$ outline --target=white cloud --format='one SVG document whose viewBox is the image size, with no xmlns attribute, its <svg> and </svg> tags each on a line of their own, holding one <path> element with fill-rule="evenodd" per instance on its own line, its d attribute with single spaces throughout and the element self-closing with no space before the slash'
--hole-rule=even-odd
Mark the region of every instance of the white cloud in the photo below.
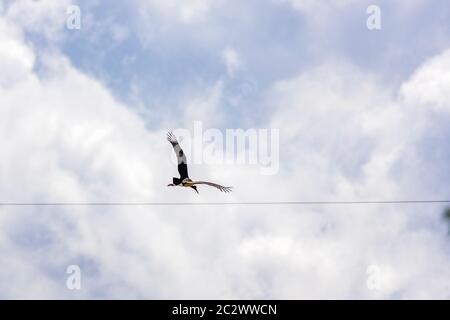
<svg viewBox="0 0 450 320">
<path fill-rule="evenodd" d="M 222 55 L 225 65 L 227 69 L 227 73 L 230 78 L 233 78 L 238 71 L 242 68 L 242 64 L 241 60 L 237 51 L 230 47 L 228 47 L 223 50 Z"/>
<path fill-rule="evenodd" d="M 427 92 L 426 87 L 443 88 L 448 78 L 437 74 L 435 70 L 445 70 L 450 59 L 446 53 L 426 63 L 403 87 L 403 99 L 396 99 L 390 88 L 377 83 L 365 74 L 350 66 L 331 62 L 291 80 L 282 82 L 277 86 L 272 99 L 279 107 L 271 125 L 281 128 L 282 148 L 285 152 L 285 166 L 292 162 L 292 170 L 289 174 L 289 182 L 288 195 L 294 199 L 300 194 L 302 199 L 376 199 L 435 198 L 448 193 L 448 187 L 441 183 L 440 175 L 432 170 L 437 164 L 428 162 L 420 155 L 426 147 L 423 137 L 430 128 L 436 129 L 436 124 L 424 115 L 432 109 L 421 105 L 421 99 L 415 97 L 416 92 Z M 443 267 L 450 258 L 441 248 L 445 229 L 440 228 L 439 237 L 430 229 L 417 227 L 416 224 L 429 225 L 431 221 L 417 215 L 429 213 L 438 221 L 440 213 L 438 208 L 388 207 L 375 207 L 335 208 L 322 210 L 329 216 L 311 220 L 331 226 L 332 239 L 328 239 L 326 233 L 320 236 L 315 235 L 306 241 L 304 233 L 301 239 L 318 247 L 309 246 L 297 254 L 293 251 L 290 256 L 302 256 L 307 261 L 313 263 L 317 273 L 314 283 L 302 282 L 304 286 L 314 289 L 309 294 L 313 297 L 324 297 L 323 292 L 328 290 L 330 297 L 400 297 L 414 297 L 449 296 L 447 282 L 450 275 Z M 384 288 L 378 292 L 354 291 L 358 286 L 358 272 L 372 263 L 378 264 L 387 273 Z M 433 100 L 449 107 L 450 99 L 446 99 L 446 92 L 441 90 L 438 99 Z M 429 277 L 442 279 L 428 285 L 420 281 Z M 425 184 L 425 178 L 433 181 L 433 190 Z M 295 289 L 291 286 L 289 291 L 283 291 L 284 297 L 288 297 Z M 445 128 L 437 128 L 437 135 L 445 135 Z M 322 257 L 334 265 L 328 270 Z M 314 274 L 314 271 L 303 269 L 299 274 Z M 330 210 L 335 212 L 334 219 L 330 219 Z M 425 172 L 427 176 L 422 176 L 416 172 Z M 417 79 L 424 79 L 423 83 L 418 84 Z M 410 106 L 404 105 L 404 100 L 409 101 Z M 396 169 L 399 165 L 404 167 L 401 171 Z M 315 252 L 320 253 L 321 257 L 315 256 Z"/>
<path fill-rule="evenodd" d="M 2 86 L 10 85 L 28 76 L 34 64 L 34 55 L 31 49 L 24 45 L 22 37 L 19 30 L 7 22 L 0 20 L 0 42 L 3 44 L 0 47 L 0 68 L 2 71 L 2 78 L 0 82 Z"/>
<path fill-rule="evenodd" d="M 301 11 L 308 13 L 312 13 L 320 11 L 325 9 L 331 11 L 337 8 L 341 8 L 355 2 L 355 0 L 274 0 L 275 2 L 284 3 L 289 3 L 294 8 Z"/>
<path fill-rule="evenodd" d="M 145 128 L 144 121 L 115 99 L 102 84 L 78 70 L 60 52 L 42 52 L 43 73 L 39 77 L 33 70 L 37 52 L 25 42 L 19 22 L 14 26 L 0 17 L 0 39 L 9 46 L 0 46 L 0 66 L 12 68 L 0 74 L 0 192 L 3 201 L 71 202 L 172 201 L 207 201 L 387 199 L 414 197 L 435 197 L 416 173 L 435 165 L 420 158 L 424 146 L 421 138 L 434 123 L 424 116 L 430 109 L 446 115 L 450 100 L 445 90 L 450 56 L 445 53 L 426 62 L 402 87 L 400 100 L 387 85 L 379 83 L 353 66 L 333 61 L 275 85 L 268 98 L 276 107 L 271 116 L 271 126 L 281 129 L 281 167 L 278 176 L 260 176 L 258 167 L 228 166 L 209 168 L 205 165 L 190 168 L 191 176 L 232 183 L 236 193 L 225 196 L 213 190 L 201 189 L 200 196 L 185 190 L 164 187 L 177 170 L 169 159 L 173 153 L 162 132 L 169 120 L 153 131 Z M 450 277 L 445 225 L 439 226 L 440 207 L 434 206 L 380 206 L 338 207 L 295 206 L 275 207 L 151 207 L 0 207 L 0 297 L 11 298 L 285 298 L 448 298 Z M 186 114 L 181 114 L 178 125 L 188 125 L 192 120 L 203 119 L 208 125 L 219 124 L 225 110 L 221 110 L 222 84 L 218 81 L 201 95 L 186 104 Z M 72 292 L 65 288 L 65 271 L 68 264 L 80 264 L 82 272 L 82 292 Z M 368 291 L 366 270 L 369 265 L 378 265 L 382 273 L 383 285 L 378 292 Z M 436 187 L 444 194 L 449 192 L 445 182 Z M 408 163 L 402 170 L 395 169 L 405 158 Z"/>
<path fill-rule="evenodd" d="M 189 23 L 198 19 L 202 19 L 208 12 L 215 1 L 207 0 L 188 0 L 184 1 L 174 0 L 155 0 L 145 1 L 137 0 L 141 5 L 144 9 L 156 11 L 160 15 L 164 16 L 166 18 L 170 19 L 174 19 L 177 21 L 185 23 Z"/>
<path fill-rule="evenodd" d="M 450 111 L 450 90 L 447 89 L 450 87 L 450 49 L 431 59 L 417 70 L 410 80 L 403 85 L 401 92 L 402 97 L 408 105 L 423 105 L 427 108 L 433 109 L 437 111 Z"/>
<path fill-rule="evenodd" d="M 350 5 L 361 4 L 363 1 L 349 0 L 271 0 L 275 3 L 285 3 L 291 5 L 295 9 L 307 14 L 311 15 L 315 15 L 320 14 L 324 11 L 331 13 L 336 10 L 345 9 L 350 7 Z M 381 6 L 383 8 L 388 6 L 384 4 L 391 4 L 393 5 L 403 12 L 408 14 L 412 13 L 420 8 L 425 2 L 424 0 L 412 0 L 410 1 L 399 1 L 394 3 L 390 3 L 390 1 L 378 1 L 378 3 L 374 3 L 370 1 L 366 1 L 362 4 L 366 6 L 373 5 L 373 4 Z M 365 14 L 365 10 L 361 12 L 363 16 Z"/>
<path fill-rule="evenodd" d="M 112 32 L 112 36 L 115 42 L 120 42 L 126 39 L 129 35 L 129 31 L 126 27 L 115 24 L 114 25 L 111 31 Z"/>
<path fill-rule="evenodd" d="M 54 41 L 60 38 L 66 24 L 67 15 L 66 10 L 71 3 L 70 0 L 50 0 L 40 1 L 16 0 L 9 4 L 5 11 L 7 19 L 10 19 L 22 27 L 27 31 L 34 34 L 38 34 Z"/>
</svg>

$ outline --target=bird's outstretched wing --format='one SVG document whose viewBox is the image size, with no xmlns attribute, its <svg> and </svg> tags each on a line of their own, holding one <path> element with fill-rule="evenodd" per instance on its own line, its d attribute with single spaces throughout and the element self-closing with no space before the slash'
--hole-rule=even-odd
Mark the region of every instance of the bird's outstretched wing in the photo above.
<svg viewBox="0 0 450 320">
<path fill-rule="evenodd" d="M 176 138 L 173 134 L 172 132 L 168 132 L 167 137 L 167 139 L 172 145 L 176 154 L 178 163 L 178 171 L 180 175 L 181 180 L 188 178 L 187 159 Z"/>
<path fill-rule="evenodd" d="M 222 186 L 218 184 L 210 182 L 200 181 L 195 181 L 197 182 L 193 182 L 193 185 L 205 184 L 206 185 L 212 186 L 218 189 L 223 192 L 228 193 L 232 191 L 232 187 L 228 187 Z"/>
</svg>

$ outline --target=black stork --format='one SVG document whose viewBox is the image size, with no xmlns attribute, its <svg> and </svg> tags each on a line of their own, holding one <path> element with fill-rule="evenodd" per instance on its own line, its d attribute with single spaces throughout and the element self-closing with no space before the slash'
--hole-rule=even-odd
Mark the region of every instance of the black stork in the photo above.
<svg viewBox="0 0 450 320">
<path fill-rule="evenodd" d="M 209 182 L 201 181 L 194 181 L 189 178 L 188 173 L 187 162 L 186 157 L 177 140 L 173 133 L 169 132 L 167 135 L 167 139 L 172 145 L 176 154 L 178 163 L 178 171 L 180 175 L 180 178 L 173 177 L 173 182 L 167 186 L 176 186 L 189 187 L 193 189 L 198 193 L 199 193 L 197 189 L 197 185 L 208 185 L 216 188 L 223 192 L 227 193 L 232 191 L 232 187 L 225 187 L 218 184 Z"/>
</svg>

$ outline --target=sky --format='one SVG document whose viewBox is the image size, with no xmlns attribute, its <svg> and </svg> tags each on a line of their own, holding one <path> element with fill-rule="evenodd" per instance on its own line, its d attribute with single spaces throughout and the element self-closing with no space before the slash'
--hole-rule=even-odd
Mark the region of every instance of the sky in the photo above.
<svg viewBox="0 0 450 320">
<path fill-rule="evenodd" d="M 132 0 L 128 1 L 0 0 L 0 203 L 104 203 L 333 201 L 446 200 L 450 193 L 450 126 L 450 7 L 447 1 L 265 0 Z M 418 204 L 161 206 L 0 206 L 0 299 L 417 299 L 450 299 L 450 229 L 444 218 L 445 204 Z M 194 133 L 196 124 L 219 133 L 239 129 L 278 132 L 275 151 L 276 170 L 264 175 L 262 163 L 218 163 L 213 147 L 221 142 L 193 135 L 191 148 L 187 137 L 179 140 L 191 160 L 201 146 L 210 160 L 189 164 L 190 177 L 234 186 L 231 195 L 199 186 L 200 194 L 181 188 L 166 187 L 177 174 L 172 148 L 166 140 L 167 131 Z M 369 4 L 379 6 L 381 29 L 370 30 L 367 26 Z M 69 28 L 67 24 L 72 6 L 80 9 L 80 28 Z M 73 266 L 79 271 L 80 288 L 67 285 Z M 243 151 L 258 151 L 258 146 L 250 142 Z"/>
</svg>

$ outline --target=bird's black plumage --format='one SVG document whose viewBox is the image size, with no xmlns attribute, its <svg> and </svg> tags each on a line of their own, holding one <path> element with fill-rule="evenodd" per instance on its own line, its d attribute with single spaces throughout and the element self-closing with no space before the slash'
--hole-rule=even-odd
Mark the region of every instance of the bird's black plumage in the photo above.
<svg viewBox="0 0 450 320">
<path fill-rule="evenodd" d="M 170 132 L 166 135 L 168 140 L 172 145 L 177 156 L 178 166 L 178 171 L 180 175 L 180 179 L 181 181 L 185 179 L 185 178 L 189 178 L 188 174 L 187 161 L 186 157 L 177 140 L 175 136 Z"/>
</svg>

